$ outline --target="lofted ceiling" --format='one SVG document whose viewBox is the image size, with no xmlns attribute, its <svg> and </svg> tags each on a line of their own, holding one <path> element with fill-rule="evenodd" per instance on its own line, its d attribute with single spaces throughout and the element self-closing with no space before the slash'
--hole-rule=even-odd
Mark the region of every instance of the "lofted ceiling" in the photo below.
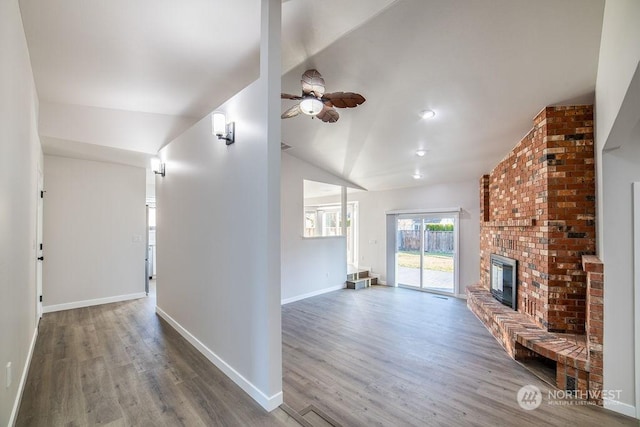
<svg viewBox="0 0 640 427">
<path fill-rule="evenodd" d="M 328 91 L 352 91 L 362 93 L 368 101 L 356 109 L 341 110 L 338 123 L 328 124 L 306 116 L 283 120 L 283 142 L 293 147 L 287 152 L 368 189 L 385 189 L 473 179 L 490 170 L 531 127 L 531 118 L 546 105 L 593 102 L 604 0 L 350 0 L 283 0 L 283 92 L 298 93 L 300 76 L 307 68 L 317 68 L 325 78 Z M 148 0 L 103 2 L 80 0 L 19 0 L 41 107 L 39 129 L 46 153 L 146 166 L 147 157 L 258 77 L 260 0 Z M 420 120 L 420 110 L 433 109 L 437 116 L 429 121 Z M 428 150 L 424 158 L 414 155 L 418 147 Z M 418 181 L 411 178 L 417 171 L 423 176 Z M 283 111 L 293 102 L 282 100 Z"/>
</svg>

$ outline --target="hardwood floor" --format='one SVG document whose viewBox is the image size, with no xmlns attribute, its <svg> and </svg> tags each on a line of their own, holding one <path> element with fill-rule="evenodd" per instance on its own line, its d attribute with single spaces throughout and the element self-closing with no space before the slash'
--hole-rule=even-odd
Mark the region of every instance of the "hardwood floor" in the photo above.
<svg viewBox="0 0 640 427">
<path fill-rule="evenodd" d="M 409 290 L 373 286 L 359 291 L 341 290 L 283 306 L 283 382 L 285 402 L 296 411 L 303 412 L 311 406 L 318 409 L 307 413 L 307 419 L 321 412 L 343 426 L 502 426 L 595 426 L 638 425 L 637 421 L 591 406 L 553 406 L 544 401 L 538 409 L 527 411 L 520 409 L 515 399 L 518 388 L 529 383 L 538 386 L 546 397 L 549 387 L 512 360 L 460 300 Z M 138 300 L 47 314 L 43 318 L 17 421 L 17 426 L 299 426 L 297 422 L 280 408 L 268 414 L 154 313 L 155 300 L 152 296 Z"/>
<path fill-rule="evenodd" d="M 16 426 L 91 426 L 96 425 L 127 426 L 300 426 L 291 417 L 279 408 L 271 413 L 267 413 L 167 324 L 154 313 L 156 299 L 152 296 L 138 300 L 46 314 L 42 318 L 38 337 L 17 420 Z"/>
<path fill-rule="evenodd" d="M 297 412 L 312 403 L 344 426 L 563 426 L 595 426 L 638 425 L 638 421 L 597 407 L 552 405 L 547 397 L 550 387 L 512 360 L 485 328 L 466 307 L 465 301 L 406 289 L 375 286 L 361 290 L 341 290 L 282 306 L 284 401 Z M 517 391 L 526 384 L 536 385 L 542 392 L 543 400 L 540 407 L 529 411 L 521 409 L 516 400 Z"/>
</svg>

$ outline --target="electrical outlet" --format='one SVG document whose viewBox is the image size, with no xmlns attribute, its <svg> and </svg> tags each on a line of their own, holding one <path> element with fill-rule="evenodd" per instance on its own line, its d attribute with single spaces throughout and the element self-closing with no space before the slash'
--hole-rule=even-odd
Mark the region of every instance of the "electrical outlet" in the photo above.
<svg viewBox="0 0 640 427">
<path fill-rule="evenodd" d="M 10 362 L 8 362 L 6 366 L 6 388 L 8 388 L 11 386 L 12 380 L 12 363 Z"/>
</svg>

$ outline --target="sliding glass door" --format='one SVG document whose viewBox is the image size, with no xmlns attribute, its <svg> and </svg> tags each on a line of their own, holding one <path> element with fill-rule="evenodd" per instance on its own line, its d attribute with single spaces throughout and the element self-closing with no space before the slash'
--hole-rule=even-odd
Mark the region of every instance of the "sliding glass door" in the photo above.
<svg viewBox="0 0 640 427">
<path fill-rule="evenodd" d="M 442 293 L 456 294 L 456 282 L 455 278 L 457 243 L 457 214 L 405 214 L 397 216 L 396 223 L 396 254 L 395 277 L 398 285 Z"/>
<path fill-rule="evenodd" d="M 422 280 L 421 275 L 424 260 L 421 256 L 421 248 L 423 248 L 422 225 L 422 220 L 415 220 L 411 218 L 397 218 L 396 259 L 396 275 L 398 283 L 406 286 L 421 287 Z"/>
</svg>

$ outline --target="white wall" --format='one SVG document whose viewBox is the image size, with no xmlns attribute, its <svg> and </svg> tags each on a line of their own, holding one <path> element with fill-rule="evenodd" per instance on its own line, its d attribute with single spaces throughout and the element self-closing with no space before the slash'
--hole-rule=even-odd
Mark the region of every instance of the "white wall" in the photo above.
<svg viewBox="0 0 640 427">
<path fill-rule="evenodd" d="M 278 193 L 267 186 L 267 146 L 264 130 L 263 104 L 250 101 L 264 97 L 265 82 L 259 79 L 221 107 L 236 124 L 236 143 L 228 147 L 211 134 L 211 118 L 207 116 L 163 149 L 160 156 L 166 163 L 166 176 L 156 180 L 157 232 L 157 307 L 206 346 L 223 363 L 232 368 L 261 393 L 265 402 L 280 391 L 261 378 L 271 363 L 257 339 L 271 324 L 263 318 L 269 300 L 264 294 L 277 295 L 279 304 L 280 288 L 267 280 L 267 225 L 265 213 L 268 195 L 278 199 Z"/>
<path fill-rule="evenodd" d="M 347 271 L 345 237 L 303 238 L 304 220 L 303 180 L 310 180 L 343 186 L 351 184 L 308 163 L 282 152 L 282 174 L 281 185 L 282 201 L 281 205 L 282 253 L 282 301 L 285 303 L 344 287 Z"/>
<path fill-rule="evenodd" d="M 634 365 L 640 354 L 634 354 L 634 312 L 633 297 L 634 293 L 632 251 L 632 181 L 640 181 L 640 75 L 639 67 L 640 55 L 640 3 L 636 0 L 606 0 L 596 90 L 596 132 L 598 179 L 598 253 L 604 264 L 605 277 L 604 318 L 604 388 L 610 390 L 621 390 L 620 402 L 605 401 L 605 405 L 613 410 L 638 417 L 638 398 L 634 380 L 640 373 L 635 371 Z"/>
<path fill-rule="evenodd" d="M 36 231 L 37 173 L 43 161 L 37 131 L 38 101 L 18 4 L 17 0 L 0 1 L 0 177 L 0 385 L 0 425 L 10 425 L 15 415 L 32 345 L 36 336 L 36 290 L 35 277 L 36 255 Z M 5 387 L 5 366 L 11 362 L 13 378 L 10 387 Z"/>
<path fill-rule="evenodd" d="M 432 209 L 461 207 L 459 230 L 459 270 L 459 292 L 464 295 L 466 286 L 479 282 L 479 252 L 480 248 L 479 237 L 480 230 L 479 221 L 479 181 L 469 181 L 468 182 L 441 184 L 385 191 L 356 192 L 348 195 L 348 201 L 359 201 L 360 228 L 359 233 L 359 265 L 371 267 L 371 272 L 381 274 L 382 281 L 386 281 L 386 212 L 396 210 Z"/>
<path fill-rule="evenodd" d="M 45 312 L 72 308 L 144 296 L 146 215 L 145 208 L 146 173 L 144 168 L 108 163 L 46 155 L 44 159 L 45 184 L 44 233 L 43 300 Z"/>
<path fill-rule="evenodd" d="M 602 147 L 607 143 L 607 139 L 618 116 L 624 99 L 640 58 L 640 27 L 638 19 L 640 15 L 640 3 L 636 0 L 606 0 L 603 21 L 596 87 L 596 99 L 597 121 L 596 138 L 598 146 Z"/>
<path fill-rule="evenodd" d="M 225 373 L 266 409 L 272 410 L 282 402 L 281 318 L 280 305 L 280 58 L 279 52 L 280 6 L 279 0 L 263 0 L 261 63 L 260 78 L 221 106 L 228 119 L 236 122 L 236 143 L 228 146 L 211 134 L 211 119 L 208 115 L 161 150 L 160 156 L 166 163 L 166 176 L 156 178 L 157 228 L 157 311 Z"/>
<path fill-rule="evenodd" d="M 634 399 L 634 376 L 629 374 L 634 372 L 634 315 L 633 258 L 632 183 L 640 181 L 640 134 L 635 140 L 619 149 L 603 155 L 604 189 L 601 200 L 604 205 L 605 225 L 602 258 L 604 263 L 605 277 L 604 389 L 622 390 L 621 401 L 626 404 L 635 406 Z"/>
</svg>

